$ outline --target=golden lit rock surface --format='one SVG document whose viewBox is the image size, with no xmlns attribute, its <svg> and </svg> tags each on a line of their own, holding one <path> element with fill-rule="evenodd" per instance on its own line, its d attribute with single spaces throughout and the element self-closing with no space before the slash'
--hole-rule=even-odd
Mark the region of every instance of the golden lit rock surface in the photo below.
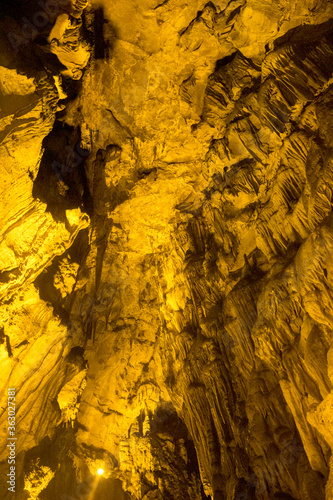
<svg viewBox="0 0 333 500">
<path fill-rule="evenodd" d="M 1 5 L 0 106 L 1 201 L 0 206 L 0 353 L 2 366 L 0 468 L 4 498 L 12 498 L 5 479 L 8 472 L 8 388 L 15 388 L 16 420 L 16 499 L 33 499 L 196 500 L 271 500 L 276 499 L 329 500 L 333 498 L 331 451 L 333 444 L 333 202 L 333 6 L 329 0 L 265 1 L 250 0 L 214 1 L 145 0 L 22 2 Z"/>
</svg>

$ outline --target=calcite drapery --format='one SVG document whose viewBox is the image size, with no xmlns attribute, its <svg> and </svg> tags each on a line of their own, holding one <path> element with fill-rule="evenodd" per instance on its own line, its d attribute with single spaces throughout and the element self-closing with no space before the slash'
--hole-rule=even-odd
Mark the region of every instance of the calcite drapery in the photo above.
<svg viewBox="0 0 333 500">
<path fill-rule="evenodd" d="M 22 481 L 31 492 L 38 470 L 46 471 L 38 486 L 39 498 L 79 497 L 73 479 L 86 483 L 101 465 L 110 481 L 120 481 L 133 499 L 172 498 L 257 499 L 286 498 L 317 500 L 332 498 L 332 479 L 329 470 L 332 436 L 332 100 L 333 43 L 332 4 L 324 0 L 281 2 L 242 0 L 229 2 L 130 1 L 91 2 L 84 10 L 82 31 L 91 49 L 91 59 L 79 83 L 69 79 L 55 60 L 44 57 L 47 38 L 56 26 L 55 16 L 16 52 L 11 42 L 24 30 L 17 11 L 7 8 L 1 43 L 5 46 L 0 68 L 2 147 L 1 260 L 0 265 L 3 408 L 8 384 L 17 388 L 18 498 L 24 498 Z M 73 16 L 75 11 L 58 1 L 59 15 Z M 24 5 L 26 19 L 34 19 L 36 6 Z M 6 470 L 6 444 L 2 441 L 2 471 Z M 6 409 L 0 422 L 6 435 Z"/>
</svg>

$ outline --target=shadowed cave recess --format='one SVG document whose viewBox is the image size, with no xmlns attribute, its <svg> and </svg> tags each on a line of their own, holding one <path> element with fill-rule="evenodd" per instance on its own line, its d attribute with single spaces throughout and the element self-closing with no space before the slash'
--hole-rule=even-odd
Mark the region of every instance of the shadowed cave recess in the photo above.
<svg viewBox="0 0 333 500">
<path fill-rule="evenodd" d="M 333 3 L 329 0 L 188 0 L 5 0 L 0 3 L 0 305 L 1 411 L 0 468 L 1 498 L 23 500 L 333 500 L 333 491 L 333 229 Z"/>
</svg>

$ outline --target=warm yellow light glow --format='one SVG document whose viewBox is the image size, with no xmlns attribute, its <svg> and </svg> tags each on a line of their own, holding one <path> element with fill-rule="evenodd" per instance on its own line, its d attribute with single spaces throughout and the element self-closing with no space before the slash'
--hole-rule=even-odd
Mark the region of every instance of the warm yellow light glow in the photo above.
<svg viewBox="0 0 333 500">
<path fill-rule="evenodd" d="M 102 468 L 100 468 L 97 470 L 97 474 L 99 475 L 103 475 L 104 471 Z"/>
</svg>

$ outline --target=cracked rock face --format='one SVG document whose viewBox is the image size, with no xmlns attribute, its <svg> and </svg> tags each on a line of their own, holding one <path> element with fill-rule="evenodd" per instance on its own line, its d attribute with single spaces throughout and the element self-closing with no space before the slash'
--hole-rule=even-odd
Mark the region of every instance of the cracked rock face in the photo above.
<svg viewBox="0 0 333 500">
<path fill-rule="evenodd" d="M 1 156 L 0 249 L 0 302 L 1 409 L 0 472 L 4 498 L 13 498 L 5 479 L 9 469 L 7 388 L 15 388 L 15 467 L 17 499 L 208 500 L 332 500 L 333 494 L 331 451 L 333 444 L 333 155 L 333 6 L 329 0 L 278 1 L 268 0 L 200 1 L 116 0 L 17 2 L 0 5 L 0 152 Z"/>
</svg>

